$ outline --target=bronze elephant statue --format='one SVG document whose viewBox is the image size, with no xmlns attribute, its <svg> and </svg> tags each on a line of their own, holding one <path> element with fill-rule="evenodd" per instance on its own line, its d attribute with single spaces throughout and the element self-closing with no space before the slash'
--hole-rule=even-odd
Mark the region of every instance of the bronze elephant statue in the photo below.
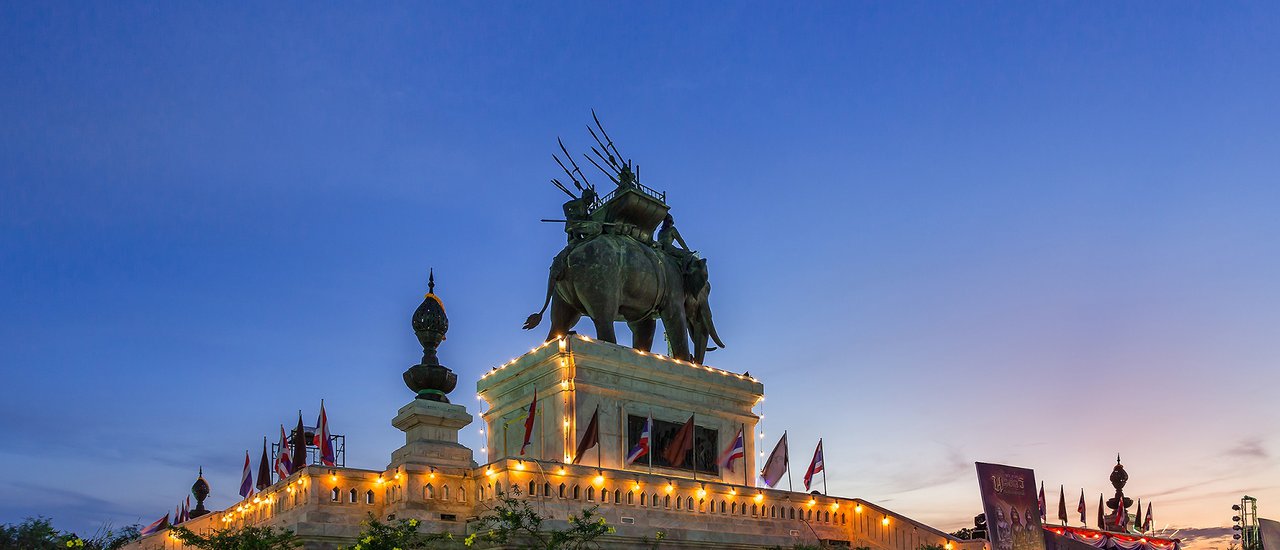
<svg viewBox="0 0 1280 550">
<path fill-rule="evenodd" d="M 705 259 L 685 262 L 630 236 L 605 233 L 565 248 L 553 261 L 548 281 L 546 299 L 541 311 L 529 316 L 524 325 L 525 330 L 536 328 L 549 304 L 552 313 L 547 341 L 565 335 L 584 315 L 592 319 L 598 339 L 616 344 L 614 321 L 627 322 L 633 334 L 632 348 L 648 352 L 653 344 L 657 319 L 661 319 L 673 357 L 684 360 L 702 359 L 707 337 L 701 337 L 701 351 L 691 356 L 689 344 L 691 316 L 698 325 L 694 338 L 696 344 L 701 334 L 710 335 L 719 344 L 706 302 L 709 285 L 706 281 Z M 690 273 L 700 270 L 702 284 L 697 292 L 687 293 Z"/>
</svg>

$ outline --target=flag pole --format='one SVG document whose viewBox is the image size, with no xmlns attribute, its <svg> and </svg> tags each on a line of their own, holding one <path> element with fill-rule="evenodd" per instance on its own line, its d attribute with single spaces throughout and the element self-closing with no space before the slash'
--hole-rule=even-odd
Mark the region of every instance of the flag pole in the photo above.
<svg viewBox="0 0 1280 550">
<path fill-rule="evenodd" d="M 823 468 L 823 495 L 826 496 L 827 494 L 827 472 L 825 464 L 825 448 L 822 452 Z M 822 442 L 821 437 L 819 441 L 819 445 L 821 448 Z"/>
<path fill-rule="evenodd" d="M 648 449 L 645 451 L 648 458 L 648 468 L 650 476 L 653 472 L 653 460 L 654 446 L 656 442 L 656 435 L 653 424 L 652 415 L 651 410 L 648 416 L 648 427 L 650 432 L 649 437 Z"/>
<path fill-rule="evenodd" d="M 744 488 L 749 487 L 748 474 L 749 467 L 748 469 L 747 465 L 745 443 L 746 439 L 745 432 L 745 423 L 741 423 L 741 433 L 743 437 L 743 444 L 744 450 L 743 459 L 744 481 Z"/>
<path fill-rule="evenodd" d="M 596 437 L 597 459 L 597 465 L 598 469 L 602 468 L 601 450 L 603 443 L 599 439 L 599 421 L 598 419 L 599 405 L 597 402 L 595 413 L 594 413 L 597 419 Z"/>
<path fill-rule="evenodd" d="M 691 414 L 691 420 L 693 424 L 691 435 L 693 439 L 693 461 L 692 465 L 693 469 L 693 479 L 696 483 L 698 474 L 697 466 L 698 454 L 696 432 L 696 412 Z"/>
</svg>

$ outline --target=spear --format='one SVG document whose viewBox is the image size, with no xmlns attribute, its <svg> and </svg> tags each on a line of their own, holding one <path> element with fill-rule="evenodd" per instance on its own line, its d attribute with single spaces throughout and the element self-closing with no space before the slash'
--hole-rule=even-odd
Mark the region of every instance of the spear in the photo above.
<svg viewBox="0 0 1280 550">
<path fill-rule="evenodd" d="M 591 151 L 597 155 L 597 157 L 604 161 L 613 168 L 615 174 L 621 174 L 621 169 L 616 163 L 610 154 L 606 159 L 606 155 L 602 154 L 594 147 L 590 147 Z"/>
<path fill-rule="evenodd" d="M 605 152 L 603 155 L 592 146 L 592 150 L 603 159 L 607 161 L 616 170 L 620 171 L 621 169 L 613 155 L 609 153 L 609 150 L 605 143 L 600 140 L 590 126 L 587 126 L 589 132 Z"/>
<path fill-rule="evenodd" d="M 623 157 L 617 149 L 610 138 L 600 122 L 598 117 L 593 109 L 591 109 L 592 114 L 594 119 L 597 126 L 601 131 L 601 133 L 605 138 L 608 142 L 609 147 L 611 147 L 615 155 L 619 158 Z"/>
<path fill-rule="evenodd" d="M 584 157 L 604 173 L 611 180 L 617 185 L 620 185 L 619 180 L 612 175 L 598 164 L 589 156 L 584 154 Z"/>
<path fill-rule="evenodd" d="M 589 187 L 593 187 L 589 182 L 578 166 L 572 159 L 572 155 L 568 152 L 561 139 L 558 136 L 557 140 L 559 145 L 566 157 L 574 167 L 574 171 L 580 176 L 582 177 L 584 183 Z M 562 169 L 564 169 L 563 163 L 561 165 Z M 570 174 L 571 178 L 573 177 L 571 172 Z M 558 157 L 556 162 L 559 162 Z"/>
<path fill-rule="evenodd" d="M 551 181 L 557 188 L 568 195 L 572 198 L 576 198 L 578 197 L 571 192 L 560 182 L 556 179 L 552 177 Z"/>
</svg>

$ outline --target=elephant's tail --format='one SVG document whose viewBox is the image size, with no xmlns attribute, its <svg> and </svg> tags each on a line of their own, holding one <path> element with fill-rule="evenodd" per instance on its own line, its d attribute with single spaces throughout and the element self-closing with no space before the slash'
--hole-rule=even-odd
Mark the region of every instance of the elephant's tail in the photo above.
<svg viewBox="0 0 1280 550">
<path fill-rule="evenodd" d="M 540 311 L 529 316 L 526 320 L 522 328 L 525 330 L 530 330 L 536 327 L 540 324 L 543 315 L 551 301 L 553 291 L 556 278 L 556 262 L 553 260 L 552 272 L 548 278 L 547 290 L 543 305 Z M 560 258 L 557 255 L 557 260 Z"/>
</svg>

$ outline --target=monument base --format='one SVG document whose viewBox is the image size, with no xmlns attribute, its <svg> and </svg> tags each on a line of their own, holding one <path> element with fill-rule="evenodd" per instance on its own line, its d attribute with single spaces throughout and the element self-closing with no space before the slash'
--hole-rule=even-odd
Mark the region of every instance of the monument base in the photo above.
<svg viewBox="0 0 1280 550">
<path fill-rule="evenodd" d="M 405 432 L 406 444 L 393 452 L 388 470 L 395 470 L 402 466 L 413 465 L 440 468 L 468 469 L 474 466 L 472 450 L 458 443 L 458 431 L 472 422 L 473 418 L 462 405 L 419 399 L 415 399 L 399 409 L 392 422 L 393 426 Z"/>
</svg>

